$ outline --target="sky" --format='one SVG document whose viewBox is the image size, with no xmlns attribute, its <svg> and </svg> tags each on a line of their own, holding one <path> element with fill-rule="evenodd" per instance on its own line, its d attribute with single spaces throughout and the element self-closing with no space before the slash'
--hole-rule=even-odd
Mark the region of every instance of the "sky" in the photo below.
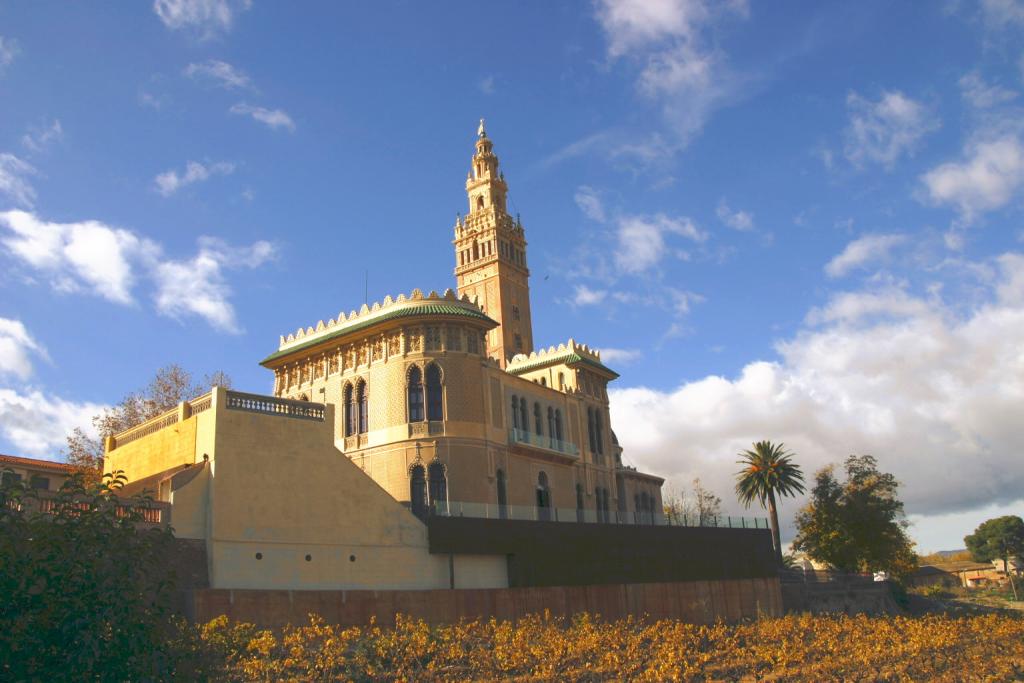
<svg viewBox="0 0 1024 683">
<path fill-rule="evenodd" d="M 870 454 L 898 478 L 919 552 L 959 548 L 963 537 L 990 516 L 1024 513 L 1024 462 L 1020 453 L 1024 388 L 1024 0 L 968 0 L 928 3 L 641 0 L 547 3 L 273 3 L 262 0 L 157 0 L 151 3 L 50 3 L 0 3 L 0 452 L 60 459 L 66 434 L 173 362 L 201 375 L 222 369 L 244 390 L 270 392 L 273 378 L 257 362 L 276 349 L 279 336 L 398 293 L 454 287 L 452 233 L 456 212 L 467 212 L 464 185 L 478 122 L 484 117 L 529 241 L 534 338 L 543 348 L 572 338 L 598 348 L 621 376 L 610 393 L 613 424 L 629 463 L 667 478 L 666 492 L 688 488 L 694 476 L 722 497 L 726 513 L 744 514 L 732 491 L 737 453 L 761 438 L 785 443 L 807 475 L 854 454 Z M 782 505 L 784 541 L 803 498 Z"/>
</svg>

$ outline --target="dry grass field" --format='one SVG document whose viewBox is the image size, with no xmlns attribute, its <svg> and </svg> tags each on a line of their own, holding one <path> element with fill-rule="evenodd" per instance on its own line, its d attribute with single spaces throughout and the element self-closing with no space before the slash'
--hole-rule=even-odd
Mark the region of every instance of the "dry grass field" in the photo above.
<svg viewBox="0 0 1024 683">
<path fill-rule="evenodd" d="M 238 681 L 298 681 L 349 680 L 366 681 L 425 680 L 610 681 L 614 680 L 673 681 L 1007 681 L 1024 680 L 1024 619 L 1014 615 L 994 613 L 964 616 L 929 614 L 915 617 L 819 616 L 804 615 L 762 619 L 742 624 L 702 626 L 670 621 L 647 623 L 630 620 L 608 623 L 584 615 L 571 621 L 534 616 L 514 624 L 490 621 L 477 621 L 439 627 L 412 620 L 400 620 L 395 627 L 334 628 L 313 617 L 307 625 L 273 633 L 221 618 L 199 628 L 202 654 L 215 677 Z"/>
</svg>

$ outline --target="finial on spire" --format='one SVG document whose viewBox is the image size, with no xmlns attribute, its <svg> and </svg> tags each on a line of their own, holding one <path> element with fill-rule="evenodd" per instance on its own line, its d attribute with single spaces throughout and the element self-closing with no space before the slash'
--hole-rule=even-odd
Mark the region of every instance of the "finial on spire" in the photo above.
<svg viewBox="0 0 1024 683">
<path fill-rule="evenodd" d="M 486 134 L 484 120 L 482 117 L 480 121 L 477 133 L 478 137 L 482 138 L 486 137 Z"/>
</svg>

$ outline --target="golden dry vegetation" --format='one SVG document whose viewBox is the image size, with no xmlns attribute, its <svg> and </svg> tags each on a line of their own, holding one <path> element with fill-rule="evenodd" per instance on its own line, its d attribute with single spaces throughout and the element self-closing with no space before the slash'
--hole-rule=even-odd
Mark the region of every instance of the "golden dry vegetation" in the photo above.
<svg viewBox="0 0 1024 683">
<path fill-rule="evenodd" d="M 312 616 L 309 624 L 275 633 L 244 624 L 231 624 L 224 616 L 197 628 L 201 645 L 196 655 L 214 678 L 237 681 L 311 681 L 338 680 L 383 681 L 465 680 L 572 681 L 638 680 L 643 681 L 765 680 L 778 681 L 1024 681 L 1024 619 L 998 614 L 976 616 L 866 617 L 793 615 L 781 618 L 767 618 L 736 625 L 696 625 L 670 621 L 647 623 L 631 620 L 608 623 L 583 615 L 569 621 L 537 615 L 517 622 L 476 621 L 435 627 L 418 620 L 400 619 L 395 627 L 333 627 Z"/>
</svg>

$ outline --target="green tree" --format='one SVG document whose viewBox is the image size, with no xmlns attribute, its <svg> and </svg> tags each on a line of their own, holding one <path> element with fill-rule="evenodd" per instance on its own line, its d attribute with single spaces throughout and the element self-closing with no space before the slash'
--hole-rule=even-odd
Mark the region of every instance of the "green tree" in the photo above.
<svg viewBox="0 0 1024 683">
<path fill-rule="evenodd" d="M 769 514 L 774 547 L 778 562 L 781 566 L 783 562 L 776 496 L 793 496 L 804 493 L 803 476 L 799 466 L 792 462 L 793 453 L 785 451 L 784 444 L 780 443 L 776 445 L 768 441 L 761 441 L 753 444 L 753 450 L 747 450 L 740 453 L 738 463 L 744 467 L 737 474 L 736 494 L 741 502 L 748 508 L 755 499 L 768 510 Z"/>
<path fill-rule="evenodd" d="M 1012 573 L 1009 568 L 1009 559 L 1024 557 L 1024 521 L 1021 517 L 1010 515 L 987 520 L 976 528 L 975 532 L 965 537 L 964 541 L 974 560 L 980 562 L 990 562 L 994 560 L 1003 560 L 1003 569 L 1009 578 L 1015 601 L 1018 596 Z"/>
<path fill-rule="evenodd" d="M 176 364 L 170 364 L 159 369 L 148 385 L 140 391 L 129 393 L 116 405 L 91 418 L 96 437 L 80 428 L 76 428 L 67 436 L 66 461 L 80 470 L 87 484 L 98 484 L 102 474 L 105 438 L 126 430 L 173 408 L 182 402 L 200 395 L 213 386 L 231 387 L 231 379 L 224 373 L 219 371 L 205 377 L 201 383 L 195 383 L 190 373 Z"/>
<path fill-rule="evenodd" d="M 173 643 L 182 640 L 171 613 L 175 585 L 172 567 L 173 535 L 168 528 L 143 528 L 140 507 L 149 501 L 144 498 L 119 499 L 116 494 L 121 480 L 107 476 L 99 485 L 85 486 L 81 477 L 73 477 L 54 495 L 40 494 L 20 482 L 0 486 L 0 680 L 109 680 L 113 681 L 168 680 L 179 665 Z M 48 512 L 40 512 L 42 502 L 47 504 Z"/>
<path fill-rule="evenodd" d="M 906 532 L 907 525 L 903 504 L 897 496 L 899 484 L 893 475 L 879 471 L 874 456 L 848 456 L 844 464 L 846 482 L 836 480 L 834 465 L 817 472 L 809 503 L 796 516 L 797 535 L 793 543 L 794 550 L 805 552 L 809 557 L 839 570 L 852 572 L 885 571 L 897 579 L 905 577 L 915 569 L 917 564 L 912 542 Z"/>
</svg>

